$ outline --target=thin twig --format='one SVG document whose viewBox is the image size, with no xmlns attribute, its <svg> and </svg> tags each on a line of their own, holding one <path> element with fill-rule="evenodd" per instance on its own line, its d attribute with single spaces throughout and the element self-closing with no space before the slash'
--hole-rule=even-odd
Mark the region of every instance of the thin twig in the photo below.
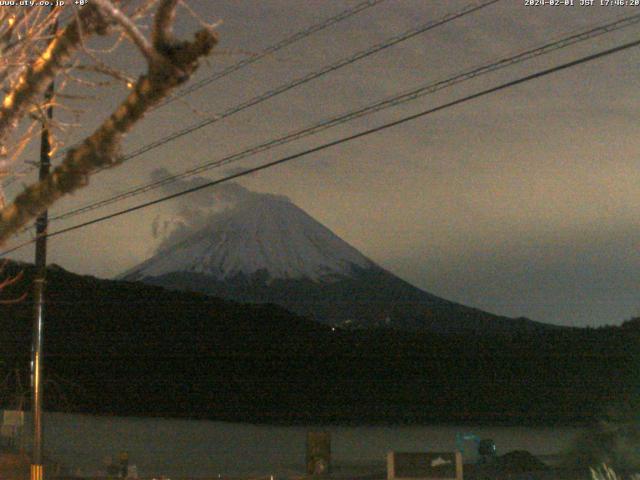
<svg viewBox="0 0 640 480">
<path fill-rule="evenodd" d="M 104 13 L 110 17 L 119 24 L 146 58 L 149 63 L 154 63 L 162 61 L 162 57 L 158 54 L 130 18 L 123 14 L 121 10 L 114 6 L 112 2 L 108 0 L 92 0 L 100 9 Z"/>
<path fill-rule="evenodd" d="M 80 16 L 81 22 L 72 22 L 51 41 L 46 49 L 24 72 L 13 89 L 5 96 L 0 109 L 0 143 L 4 140 L 10 131 L 16 127 L 19 119 L 23 116 L 32 100 L 42 94 L 66 60 L 78 47 L 80 39 L 79 31 L 80 23 L 83 23 L 83 27 L 97 33 L 106 33 L 107 25 L 94 7 L 90 4 L 81 8 Z"/>
<path fill-rule="evenodd" d="M 0 211 L 0 244 L 4 243 L 8 238 L 62 197 L 86 185 L 90 174 L 98 170 L 117 165 L 121 160 L 119 153 L 121 139 L 149 110 L 158 104 L 175 88 L 186 81 L 196 70 L 200 58 L 209 54 L 217 41 L 217 36 L 207 28 L 197 32 L 193 41 L 175 42 L 171 36 L 171 24 L 177 0 L 163 0 L 157 12 L 154 21 L 154 46 L 163 47 L 156 52 L 163 57 L 161 61 L 150 62 L 147 74 L 139 77 L 128 96 L 112 114 L 94 132 L 76 147 L 68 151 L 61 165 L 55 168 L 51 174 L 41 181 L 27 187 L 17 196 L 11 204 Z"/>
</svg>

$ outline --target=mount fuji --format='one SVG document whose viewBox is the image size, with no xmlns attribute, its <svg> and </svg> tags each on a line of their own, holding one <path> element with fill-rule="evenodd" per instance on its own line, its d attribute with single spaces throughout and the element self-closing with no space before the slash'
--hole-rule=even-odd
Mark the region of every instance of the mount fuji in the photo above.
<svg viewBox="0 0 640 480">
<path fill-rule="evenodd" d="M 425 330 L 444 333 L 493 333 L 537 330 L 552 326 L 522 318 L 514 319 L 498 316 L 443 299 L 414 287 L 376 264 L 284 197 L 267 194 L 254 194 L 219 213 L 211 216 L 204 226 L 181 234 L 152 257 L 121 275 L 120 280 L 143 282 L 172 289 L 196 291 L 245 303 L 270 303 L 280 305 L 293 312 L 326 324 L 350 328 L 382 327 L 403 330 Z"/>
</svg>

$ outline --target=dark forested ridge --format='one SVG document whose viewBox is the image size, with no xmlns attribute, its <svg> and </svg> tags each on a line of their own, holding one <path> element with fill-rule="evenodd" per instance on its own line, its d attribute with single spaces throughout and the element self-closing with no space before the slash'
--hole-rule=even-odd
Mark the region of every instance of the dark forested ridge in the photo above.
<svg viewBox="0 0 640 480">
<path fill-rule="evenodd" d="M 243 305 L 196 293 L 168 291 L 163 288 L 75 275 L 55 266 L 49 270 L 47 296 L 49 304 L 45 326 L 45 408 L 53 410 L 130 415 L 159 415 L 261 422 L 338 422 L 342 423 L 435 422 L 533 423 L 540 424 L 588 422 L 612 405 L 634 402 L 640 381 L 640 320 L 636 319 L 619 326 L 594 329 L 553 329 L 546 331 L 485 336 L 404 332 L 381 329 L 351 331 L 336 329 L 301 318 L 273 305 Z M 32 316 L 31 299 L 19 303 L 0 306 L 0 346 L 2 378 L 7 378 L 1 395 L 5 407 L 13 403 L 17 389 L 14 371 L 19 370 L 23 386 L 27 384 Z M 30 288 L 32 271 L 30 266 L 10 264 L 5 275 L 23 269 L 26 277 L 1 295 L 9 299 Z"/>
<path fill-rule="evenodd" d="M 524 318 L 514 319 L 493 314 L 443 299 L 421 290 L 379 267 L 364 269 L 354 267 L 349 275 L 334 276 L 331 281 L 319 282 L 306 278 L 294 279 L 270 278 L 268 272 L 263 270 L 251 276 L 239 275 L 221 280 L 211 276 L 192 272 L 174 272 L 154 277 L 131 278 L 148 284 L 165 287 L 169 289 L 198 292 L 242 303 L 269 303 L 280 306 L 293 313 L 328 325 L 355 328 L 389 328 L 413 331 L 427 330 L 439 333 L 465 333 L 471 335 L 488 332 L 501 333 L 516 331 L 534 332 L 558 327 Z"/>
</svg>

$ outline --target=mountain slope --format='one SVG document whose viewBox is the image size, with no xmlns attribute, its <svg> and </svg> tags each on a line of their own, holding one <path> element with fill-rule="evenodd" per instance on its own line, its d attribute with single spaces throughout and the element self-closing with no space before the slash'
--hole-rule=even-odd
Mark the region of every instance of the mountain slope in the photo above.
<svg viewBox="0 0 640 480">
<path fill-rule="evenodd" d="M 445 300 L 416 288 L 377 265 L 285 198 L 272 195 L 259 195 L 213 217 L 202 229 L 186 234 L 146 261 L 122 275 L 121 279 L 148 283 L 175 289 L 197 291 L 241 302 L 277 304 L 299 314 L 327 324 L 363 328 L 383 326 L 400 329 L 458 332 L 491 333 L 518 330 L 534 330 L 548 326 L 525 319 L 516 320 L 494 315 Z"/>
</svg>

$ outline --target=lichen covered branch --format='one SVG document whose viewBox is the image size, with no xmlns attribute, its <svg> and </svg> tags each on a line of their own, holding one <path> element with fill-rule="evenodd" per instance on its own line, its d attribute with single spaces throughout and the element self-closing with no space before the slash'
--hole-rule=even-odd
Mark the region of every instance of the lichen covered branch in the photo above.
<svg viewBox="0 0 640 480">
<path fill-rule="evenodd" d="M 150 60 L 147 73 L 139 77 L 128 96 L 110 116 L 88 137 L 76 147 L 68 151 L 61 165 L 56 168 L 44 180 L 28 186 L 14 199 L 13 203 L 0 211 L 0 245 L 63 196 L 87 185 L 90 174 L 100 169 L 118 164 L 120 159 L 118 153 L 122 137 L 127 132 L 142 118 L 144 114 L 155 106 L 179 85 L 187 81 L 197 68 L 199 59 L 209 54 L 217 42 L 217 36 L 209 29 L 199 30 L 192 41 L 179 41 L 172 38 L 170 27 L 173 21 L 176 2 L 172 0 L 164 0 L 159 7 L 154 20 L 153 46 L 158 60 Z"/>
<path fill-rule="evenodd" d="M 81 42 L 83 33 L 105 33 L 108 26 L 103 17 L 94 6 L 89 5 L 82 8 L 77 21 L 70 22 L 64 29 L 57 34 L 42 53 L 20 76 L 15 84 L 5 96 L 0 107 L 0 144 L 4 143 L 7 137 L 27 111 L 29 107 L 35 104 L 34 100 L 42 94 L 68 59 L 79 46 Z"/>
</svg>

